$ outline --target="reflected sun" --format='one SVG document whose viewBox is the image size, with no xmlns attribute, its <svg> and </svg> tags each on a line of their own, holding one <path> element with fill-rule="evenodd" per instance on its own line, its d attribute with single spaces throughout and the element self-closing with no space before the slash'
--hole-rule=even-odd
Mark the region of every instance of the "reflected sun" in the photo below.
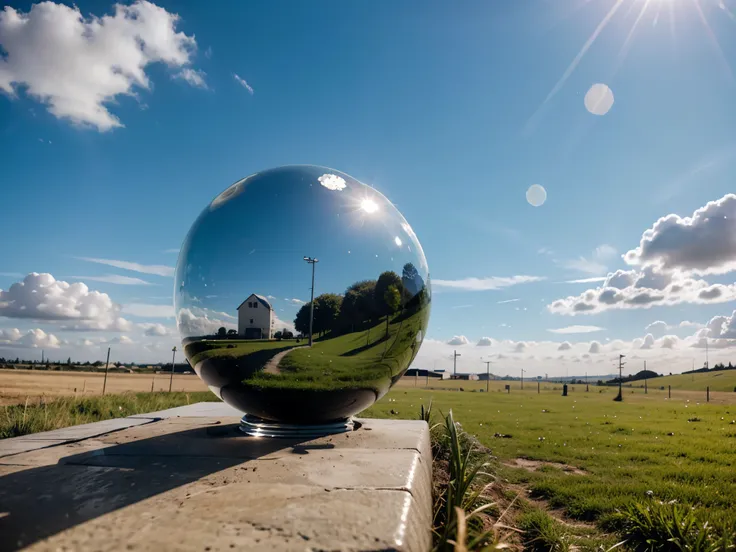
<svg viewBox="0 0 736 552">
<path fill-rule="evenodd" d="M 375 201 L 369 198 L 367 198 L 362 200 L 360 207 L 362 210 L 369 214 L 374 213 L 378 210 L 379 206 Z"/>
</svg>

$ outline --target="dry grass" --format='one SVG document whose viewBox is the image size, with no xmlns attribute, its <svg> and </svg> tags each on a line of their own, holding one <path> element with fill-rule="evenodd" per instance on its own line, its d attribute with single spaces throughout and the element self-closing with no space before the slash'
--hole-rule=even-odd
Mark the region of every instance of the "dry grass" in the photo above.
<svg viewBox="0 0 736 552">
<path fill-rule="evenodd" d="M 88 397 L 101 395 L 103 386 L 104 373 L 82 372 L 63 372 L 24 370 L 0 370 L 0 405 L 22 404 L 29 398 L 31 402 L 38 402 L 39 398 L 49 399 L 67 396 L 78 397 Z M 159 374 L 131 374 L 109 373 L 106 388 L 106 394 L 117 394 L 125 392 L 150 392 L 153 384 L 153 391 L 168 391 L 170 375 L 165 373 Z M 190 392 L 208 391 L 206 385 L 195 375 L 174 374 L 173 391 Z"/>
</svg>

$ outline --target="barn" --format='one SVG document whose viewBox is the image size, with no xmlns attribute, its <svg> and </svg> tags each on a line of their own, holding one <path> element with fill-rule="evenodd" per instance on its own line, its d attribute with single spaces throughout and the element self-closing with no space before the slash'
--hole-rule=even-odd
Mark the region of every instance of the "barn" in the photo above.
<svg viewBox="0 0 736 552">
<path fill-rule="evenodd" d="M 273 335 L 273 309 L 266 297 L 256 294 L 252 294 L 242 302 L 238 308 L 238 335 L 245 339 L 271 339 Z"/>
</svg>

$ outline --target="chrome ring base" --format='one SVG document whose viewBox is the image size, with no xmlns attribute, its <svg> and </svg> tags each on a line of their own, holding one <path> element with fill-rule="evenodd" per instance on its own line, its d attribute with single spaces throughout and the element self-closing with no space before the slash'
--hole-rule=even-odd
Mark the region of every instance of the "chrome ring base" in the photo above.
<svg viewBox="0 0 736 552">
<path fill-rule="evenodd" d="M 330 435 L 348 432 L 354 430 L 354 424 L 352 419 L 348 418 L 338 421 L 325 424 L 306 425 L 294 424 L 286 424 L 264 420 L 260 418 L 246 414 L 241 420 L 240 426 L 240 430 L 247 435 L 255 437 L 286 438 L 315 438 Z"/>
</svg>

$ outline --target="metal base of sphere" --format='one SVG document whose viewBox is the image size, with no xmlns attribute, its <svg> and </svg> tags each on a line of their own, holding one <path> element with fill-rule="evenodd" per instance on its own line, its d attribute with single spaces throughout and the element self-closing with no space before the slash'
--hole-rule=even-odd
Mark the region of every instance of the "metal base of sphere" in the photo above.
<svg viewBox="0 0 736 552">
<path fill-rule="evenodd" d="M 240 430 L 247 435 L 255 437 L 263 437 L 293 439 L 315 438 L 352 431 L 354 430 L 354 423 L 351 417 L 331 423 L 310 425 L 286 424 L 264 420 L 260 418 L 246 414 L 241 420 Z"/>
</svg>

